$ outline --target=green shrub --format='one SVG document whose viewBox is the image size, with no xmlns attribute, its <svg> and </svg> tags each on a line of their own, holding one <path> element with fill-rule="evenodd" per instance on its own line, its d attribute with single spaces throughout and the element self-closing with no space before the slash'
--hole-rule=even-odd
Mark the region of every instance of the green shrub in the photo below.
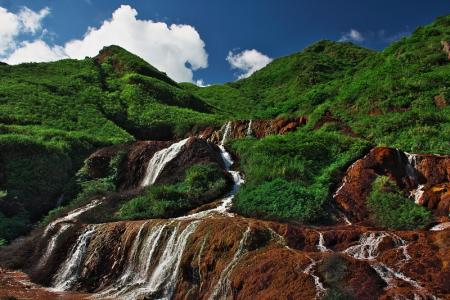
<svg viewBox="0 0 450 300">
<path fill-rule="evenodd" d="M 384 227 L 396 229 L 409 229 L 422 228 L 430 222 L 431 222 L 433 218 L 431 212 L 427 210 L 423 207 L 415 204 L 412 200 L 405 197 L 394 183 L 384 176 L 379 176 L 374 182 L 372 186 L 372 191 L 368 198 L 368 205 L 373 219 L 376 224 Z"/>
<path fill-rule="evenodd" d="M 354 139 L 335 132 L 327 132 L 323 130 L 311 131 L 302 128 L 295 132 L 281 136 L 279 135 L 269 136 L 259 140 L 253 139 L 242 139 L 231 142 L 231 146 L 240 158 L 239 162 L 241 168 L 245 174 L 245 183 L 238 192 L 233 202 L 233 209 L 239 213 L 248 216 L 308 223 L 319 221 L 327 216 L 326 205 L 330 195 L 330 189 L 336 182 L 336 172 L 343 168 L 351 161 L 363 154 L 369 144 L 358 139 Z"/>
<path fill-rule="evenodd" d="M 283 179 L 275 179 L 254 187 L 243 186 L 239 191 L 234 201 L 234 209 L 239 212 L 247 216 L 272 219 L 285 220 L 291 220 L 306 223 L 310 223 L 319 219 L 323 214 L 322 206 L 325 199 L 318 197 L 309 189 L 301 186 L 297 183 L 287 181 Z"/>
<path fill-rule="evenodd" d="M 122 219 L 130 219 L 165 218 L 178 216 L 194 208 L 218 197 L 227 191 L 227 183 L 224 172 L 215 164 L 210 163 L 208 164 L 196 164 L 187 169 L 183 181 L 172 185 L 154 185 L 147 188 L 143 195 L 134 198 L 122 205 L 117 214 Z"/>
</svg>

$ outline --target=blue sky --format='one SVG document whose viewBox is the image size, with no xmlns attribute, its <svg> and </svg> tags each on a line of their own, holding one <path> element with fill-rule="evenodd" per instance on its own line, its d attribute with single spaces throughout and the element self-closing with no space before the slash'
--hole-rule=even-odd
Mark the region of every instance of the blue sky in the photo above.
<svg viewBox="0 0 450 300">
<path fill-rule="evenodd" d="M 9 63 L 33 60 L 38 61 L 52 60 L 67 57 L 81 58 L 97 51 L 101 44 L 113 41 L 130 47 L 151 63 L 164 70 L 178 81 L 196 81 L 201 79 L 205 83 L 217 83 L 235 80 L 245 76 L 268 63 L 271 59 L 297 52 L 319 39 L 348 40 L 366 47 L 379 50 L 384 48 L 392 41 L 413 31 L 416 27 L 431 22 L 438 16 L 450 14 L 450 0 L 430 0 L 390 1 L 378 0 L 356 1 L 316 0 L 312 1 L 264 0 L 217 1 L 209 0 L 174 1 L 168 0 L 135 1 L 65 0 L 29 1 L 21 0 L 0 0 L 0 59 Z M 16 16 L 17 26 L 6 33 L 5 25 Z M 94 28 L 91 37 L 87 32 L 89 27 Z M 101 27 L 108 19 L 111 24 Z M 176 29 L 169 26 L 177 23 Z"/>
</svg>

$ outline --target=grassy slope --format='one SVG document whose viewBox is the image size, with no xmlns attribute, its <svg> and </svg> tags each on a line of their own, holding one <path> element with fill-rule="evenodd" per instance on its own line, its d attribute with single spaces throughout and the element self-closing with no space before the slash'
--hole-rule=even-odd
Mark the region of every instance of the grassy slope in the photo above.
<svg viewBox="0 0 450 300">
<path fill-rule="evenodd" d="M 177 84 L 141 59 L 118 47 L 107 47 L 96 58 L 14 66 L 0 65 L 0 191 L 7 191 L 8 195 L 0 200 L 0 220 L 11 220 L 18 215 L 33 222 L 52 205 L 89 152 L 99 146 L 124 142 L 138 138 L 169 138 L 208 124 L 217 124 L 226 119 L 268 118 L 283 115 L 307 115 L 309 120 L 307 126 L 279 140 L 271 137 L 262 140 L 237 141 L 231 146 L 243 157 L 242 168 L 247 174 L 270 174 L 275 173 L 288 183 L 273 182 L 274 178 L 249 178 L 240 198 L 247 207 L 241 207 L 242 211 L 253 206 L 256 193 L 295 182 L 303 184 L 307 194 L 324 205 L 334 173 L 369 144 L 396 146 L 408 151 L 419 152 L 448 153 L 450 146 L 450 106 L 438 108 L 433 101 L 434 96 L 441 95 L 450 102 L 450 72 L 449 61 L 440 44 L 440 40 L 450 40 L 450 15 L 440 19 L 378 53 L 347 43 L 321 41 L 296 54 L 277 59 L 249 78 L 236 82 L 202 88 L 189 84 Z M 296 152 L 284 152 L 285 147 L 309 147 L 301 140 L 306 138 L 313 145 L 320 145 L 309 155 L 298 156 Z M 314 128 L 325 112 L 331 113 L 340 122 L 325 125 L 318 131 Z M 284 211 L 272 208 L 274 203 L 268 203 L 267 209 L 257 215 L 284 218 Z M 319 164 L 306 174 L 300 175 L 322 154 L 327 157 L 325 165 Z M 348 138 L 339 133 L 344 123 L 360 138 Z M 271 161 L 273 152 L 277 154 L 277 168 L 264 162 Z M 324 143 L 336 143 L 329 151 L 320 146 Z M 288 188 L 293 194 L 306 192 Z M 253 163 L 255 158 L 260 160 L 260 164 Z M 304 218 L 298 215 L 292 218 Z"/>
<path fill-rule="evenodd" d="M 28 225 L 34 222 L 55 205 L 57 199 L 62 193 L 71 198 L 68 183 L 89 153 L 101 146 L 125 142 L 139 138 L 170 138 L 177 134 L 182 135 L 196 126 L 217 122 L 211 107 L 141 59 L 118 47 L 107 47 L 95 59 L 65 60 L 49 63 L 33 63 L 14 66 L 0 65 L 0 169 L 0 190 L 8 193 L 0 201 L 0 236 L 12 237 L 26 230 Z M 11 222 L 18 214 L 23 222 L 17 226 L 11 226 Z"/>
</svg>

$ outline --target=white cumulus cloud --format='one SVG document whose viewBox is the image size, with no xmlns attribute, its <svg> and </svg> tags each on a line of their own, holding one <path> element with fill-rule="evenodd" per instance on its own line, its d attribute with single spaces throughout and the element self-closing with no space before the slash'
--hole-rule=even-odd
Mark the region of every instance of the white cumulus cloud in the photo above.
<svg viewBox="0 0 450 300">
<path fill-rule="evenodd" d="M 22 7 L 19 12 L 15 14 L 0 6 L 0 55 L 3 55 L 12 49 L 16 48 L 16 38 L 19 34 L 24 33 L 28 33 L 35 34 L 42 26 L 42 21 L 50 12 L 49 8 L 45 8 L 36 13 L 30 9 L 26 7 Z"/>
<path fill-rule="evenodd" d="M 350 29 L 350 31 L 343 34 L 339 40 L 341 42 L 353 41 L 354 42 L 362 42 L 366 39 L 365 38 L 362 33 L 355 29 Z"/>
<path fill-rule="evenodd" d="M 18 48 L 5 60 L 6 63 L 11 64 L 16 64 L 24 62 L 46 62 L 58 60 L 65 58 L 68 58 L 64 50 L 61 46 L 51 46 L 39 39 L 32 42 L 26 41 L 22 42 Z"/>
<path fill-rule="evenodd" d="M 228 55 L 226 59 L 233 69 L 237 69 L 244 72 L 238 76 L 238 79 L 247 78 L 255 72 L 261 69 L 271 62 L 273 59 L 255 49 L 245 50 L 238 53 L 233 53 L 233 51 L 229 51 Z"/>
<path fill-rule="evenodd" d="M 112 18 L 103 22 L 98 28 L 90 27 L 81 39 L 71 40 L 63 46 L 54 46 L 44 45 L 44 41 L 26 42 L 22 43 L 6 61 L 13 63 L 47 61 L 55 60 L 66 57 L 81 59 L 87 56 L 95 56 L 104 46 L 117 45 L 139 56 L 159 69 L 167 73 L 169 77 L 179 82 L 184 81 L 193 82 L 193 71 L 208 67 L 208 55 L 205 49 L 205 45 L 199 34 L 193 26 L 174 24 L 169 25 L 163 22 L 155 22 L 151 20 L 143 20 L 137 19 L 137 10 L 127 5 L 122 5 L 112 13 Z M 32 55 L 33 49 L 36 50 L 36 56 Z"/>
</svg>

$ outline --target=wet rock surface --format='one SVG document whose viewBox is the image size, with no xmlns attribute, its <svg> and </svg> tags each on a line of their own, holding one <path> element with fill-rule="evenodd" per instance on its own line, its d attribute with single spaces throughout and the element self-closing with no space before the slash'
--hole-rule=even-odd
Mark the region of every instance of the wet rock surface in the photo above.
<svg viewBox="0 0 450 300">
<path fill-rule="evenodd" d="M 338 188 L 333 197 L 341 210 L 343 210 L 350 220 L 357 222 L 366 221 L 368 216 L 368 211 L 366 205 L 366 201 L 367 197 L 371 191 L 372 182 L 380 175 L 388 176 L 407 194 L 411 195 L 412 201 L 415 201 L 433 210 L 437 216 L 445 216 L 449 214 L 448 205 L 448 184 L 450 181 L 450 156 L 432 155 L 411 154 L 392 148 L 378 147 L 372 149 L 369 153 L 351 165 L 346 171 L 342 183 Z"/>
</svg>

